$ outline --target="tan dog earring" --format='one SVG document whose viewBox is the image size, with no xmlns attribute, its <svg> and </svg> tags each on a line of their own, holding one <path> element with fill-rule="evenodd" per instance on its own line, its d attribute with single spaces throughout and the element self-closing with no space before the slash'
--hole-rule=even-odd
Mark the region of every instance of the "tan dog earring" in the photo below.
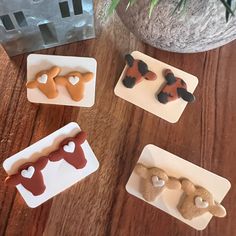
<svg viewBox="0 0 236 236">
<path fill-rule="evenodd" d="M 187 179 L 184 179 L 181 181 L 182 185 L 182 189 L 184 192 L 177 207 L 177 208 L 181 214 L 185 219 L 191 220 L 196 217 L 200 216 L 205 213 L 209 212 L 213 215 L 218 217 L 222 217 L 226 216 L 226 211 L 224 207 L 220 204 L 215 201 L 214 202 L 213 196 L 209 191 L 204 188 L 200 186 L 195 186 L 191 181 Z"/>
<path fill-rule="evenodd" d="M 85 83 L 93 79 L 93 73 L 90 72 L 86 73 L 81 73 L 77 71 L 73 71 L 75 72 L 71 72 L 66 75 L 62 76 L 58 76 L 55 80 L 57 84 L 61 85 L 66 86 L 67 90 L 74 101 L 79 101 L 83 99 L 84 95 L 84 93 Z"/>
<path fill-rule="evenodd" d="M 181 189 L 181 184 L 179 180 L 177 178 L 166 175 L 168 174 L 163 170 L 161 169 L 156 167 L 148 168 L 142 164 L 138 163 L 135 168 L 134 171 L 141 177 L 140 190 L 143 196 L 143 198 L 149 202 L 154 201 L 159 194 L 164 190 L 167 188 L 168 189 Z"/>
<path fill-rule="evenodd" d="M 32 89 L 37 88 L 43 93 L 50 99 L 57 97 L 58 93 L 54 79 L 60 72 L 61 70 L 59 67 L 55 66 L 48 70 L 39 71 L 41 72 L 37 73 L 34 80 L 27 82 L 26 86 L 28 89 Z"/>
</svg>

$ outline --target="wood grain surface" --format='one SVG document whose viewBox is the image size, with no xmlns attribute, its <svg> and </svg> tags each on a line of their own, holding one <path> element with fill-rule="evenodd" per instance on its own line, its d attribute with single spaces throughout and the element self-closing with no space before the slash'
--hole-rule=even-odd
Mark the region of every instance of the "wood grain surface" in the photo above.
<svg viewBox="0 0 236 236">
<path fill-rule="evenodd" d="M 96 92 L 96 104 L 91 108 L 80 108 L 60 106 L 31 104 L 27 101 L 25 84 L 26 80 L 26 61 L 27 55 L 22 55 L 9 59 L 4 50 L 0 48 L 0 138 L 0 158 L 1 164 L 6 158 L 19 151 L 68 123 L 72 121 L 78 122 L 84 131 L 88 132 L 88 140 L 100 163 L 100 169 L 87 178 L 36 209 L 31 209 L 26 206 L 15 188 L 5 187 L 4 182 L 6 174 L 1 166 L 0 171 L 0 235 L 36 235 L 57 236 L 61 235 L 96 236 L 110 235 L 121 236 L 177 235 L 182 236 L 231 236 L 236 235 L 236 192 L 235 188 L 236 176 L 236 60 L 236 42 L 206 53 L 190 54 L 181 54 L 166 52 L 153 48 L 139 41 L 123 25 L 115 14 L 104 24 L 97 22 L 97 38 L 41 51 L 37 53 L 74 56 L 87 56 L 96 58 L 98 65 Z M 232 188 L 222 203 L 229 213 L 225 219 L 213 218 L 207 228 L 200 233 L 167 214 L 128 194 L 125 189 L 125 185 L 135 165 L 144 146 L 150 143 L 154 144 L 208 170 L 225 177 L 231 181 Z M 115 96 L 113 90 L 124 65 L 123 55 L 134 50 L 138 50 L 160 60 L 197 76 L 200 82 L 195 93 L 197 99 L 195 103 L 187 107 L 178 123 L 172 124 L 160 119 L 149 113 Z"/>
</svg>

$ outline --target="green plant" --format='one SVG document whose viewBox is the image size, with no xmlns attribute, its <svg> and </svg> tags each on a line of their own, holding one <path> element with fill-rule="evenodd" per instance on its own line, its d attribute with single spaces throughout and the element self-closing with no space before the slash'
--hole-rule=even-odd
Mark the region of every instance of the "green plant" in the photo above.
<svg viewBox="0 0 236 236">
<path fill-rule="evenodd" d="M 232 4 L 233 0 L 215 0 L 217 1 L 221 1 L 221 2 L 224 6 L 226 10 L 226 21 L 228 22 L 230 16 L 234 16 L 234 11 L 232 8 Z M 189 0 L 179 0 L 179 1 L 174 11 L 174 13 L 177 11 L 181 11 L 186 8 L 185 7 L 188 1 Z M 112 0 L 108 11 L 108 15 L 112 14 L 113 12 L 116 8 L 121 0 Z M 158 4 L 161 1 L 159 0 L 150 0 L 149 15 L 150 18 L 151 16 L 151 15 L 154 9 Z M 127 9 L 134 4 L 137 0 L 129 0 L 128 3 L 126 10 Z"/>
</svg>

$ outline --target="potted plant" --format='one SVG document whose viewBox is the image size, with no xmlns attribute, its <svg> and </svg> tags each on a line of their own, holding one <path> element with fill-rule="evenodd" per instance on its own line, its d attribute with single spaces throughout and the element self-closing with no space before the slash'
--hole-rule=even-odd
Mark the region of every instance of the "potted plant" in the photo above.
<svg viewBox="0 0 236 236">
<path fill-rule="evenodd" d="M 112 0 L 109 10 L 109 14 L 115 9 L 124 24 L 140 39 L 155 47 L 170 51 L 179 52 L 197 52 L 206 51 L 223 45 L 230 42 L 236 38 L 236 17 L 234 17 L 234 12 L 236 5 L 236 0 L 150 0 Z"/>
</svg>

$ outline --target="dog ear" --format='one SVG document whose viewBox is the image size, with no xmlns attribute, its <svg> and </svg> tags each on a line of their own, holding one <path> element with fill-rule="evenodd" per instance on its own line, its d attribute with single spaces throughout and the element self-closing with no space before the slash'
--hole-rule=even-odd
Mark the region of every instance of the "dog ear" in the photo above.
<svg viewBox="0 0 236 236">
<path fill-rule="evenodd" d="M 167 188 L 172 189 L 181 189 L 181 184 L 179 180 L 177 178 L 173 177 L 169 177 L 169 178 L 166 184 Z"/>
<path fill-rule="evenodd" d="M 195 100 L 195 99 L 194 95 L 187 91 L 186 89 L 182 88 L 177 88 L 177 92 L 179 96 L 180 97 L 184 100 L 188 102 L 194 102 Z"/>
<path fill-rule="evenodd" d="M 217 217 L 225 217 L 226 215 L 226 211 L 224 207 L 220 204 L 216 202 L 214 203 L 216 204 L 209 207 L 209 212 L 213 215 Z"/>
<path fill-rule="evenodd" d="M 86 73 L 82 74 L 82 78 L 84 82 L 88 82 L 93 79 L 93 73 L 91 72 Z"/>
<path fill-rule="evenodd" d="M 141 60 L 138 62 L 138 69 L 142 76 L 144 76 L 149 72 L 147 64 Z"/>
<path fill-rule="evenodd" d="M 131 67 L 133 66 L 134 59 L 131 54 L 127 54 L 126 56 L 125 54 L 125 60 L 128 66 Z"/>
<path fill-rule="evenodd" d="M 147 167 L 140 163 L 137 163 L 134 169 L 135 173 L 139 175 L 141 177 L 145 179 L 149 178 L 148 169 Z"/>
<path fill-rule="evenodd" d="M 189 195 L 190 194 L 194 193 L 196 190 L 195 186 L 194 185 L 190 180 L 186 179 L 182 179 L 181 181 L 182 189 L 185 193 Z"/>
<path fill-rule="evenodd" d="M 5 180 L 5 184 L 11 186 L 15 186 L 19 184 L 20 184 L 20 179 L 18 175 L 19 174 L 15 174 L 15 175 L 8 176 Z"/>
<path fill-rule="evenodd" d="M 75 138 L 76 138 L 77 143 L 80 145 L 86 140 L 87 136 L 86 132 L 82 131 L 81 132 L 77 134 Z"/>
<path fill-rule="evenodd" d="M 55 79 L 56 84 L 62 85 L 65 86 L 68 82 L 68 80 L 63 76 L 57 76 Z"/>
<path fill-rule="evenodd" d="M 55 66 L 51 68 L 48 73 L 50 73 L 52 77 L 56 77 L 60 72 L 61 71 L 60 67 Z"/>
<path fill-rule="evenodd" d="M 34 81 L 29 81 L 26 83 L 26 87 L 30 89 L 36 88 L 38 83 L 36 82 L 38 81 L 32 80 Z"/>
<path fill-rule="evenodd" d="M 171 70 L 167 69 L 166 71 L 165 69 L 164 76 L 166 80 L 168 85 L 170 85 L 176 82 L 176 78 Z"/>
<path fill-rule="evenodd" d="M 152 71 L 148 71 L 145 75 L 145 79 L 150 80 L 156 80 L 157 79 L 157 75 L 153 72 Z"/>
<path fill-rule="evenodd" d="M 35 166 L 36 167 L 40 170 L 41 170 L 46 166 L 48 162 L 48 158 L 46 157 L 40 157 L 42 158 L 38 158 L 40 159 L 36 161 Z"/>
<path fill-rule="evenodd" d="M 60 150 L 57 150 L 52 152 L 48 155 L 48 159 L 52 162 L 56 162 L 62 159 L 63 157 L 60 152 Z"/>
</svg>

